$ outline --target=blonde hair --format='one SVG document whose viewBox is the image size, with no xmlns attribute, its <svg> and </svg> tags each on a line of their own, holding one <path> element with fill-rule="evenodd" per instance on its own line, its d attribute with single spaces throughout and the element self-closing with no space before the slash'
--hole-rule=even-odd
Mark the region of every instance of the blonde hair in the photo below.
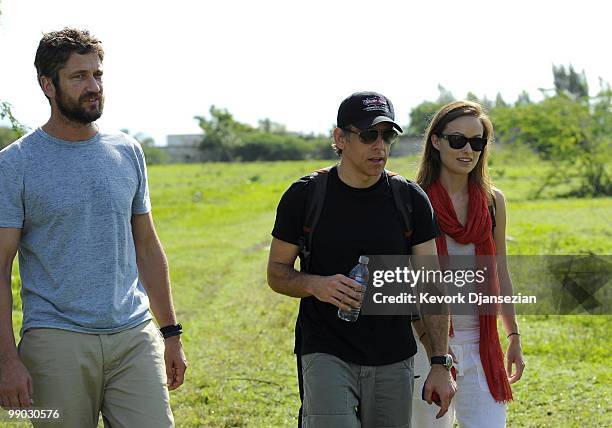
<svg viewBox="0 0 612 428">
<path fill-rule="evenodd" d="M 468 179 L 476 183 L 487 196 L 490 202 L 494 196 L 487 165 L 489 146 L 493 141 L 494 134 L 492 122 L 480 104 L 470 101 L 462 100 L 449 103 L 438 110 L 429 124 L 425 133 L 423 150 L 417 173 L 416 181 L 425 190 L 435 181 L 439 178 L 441 169 L 440 153 L 433 145 L 431 139 L 432 135 L 441 136 L 447 124 L 462 116 L 472 116 L 478 118 L 483 126 L 484 132 L 483 137 L 487 138 L 487 144 L 482 150 L 476 166 L 468 175 Z"/>
</svg>

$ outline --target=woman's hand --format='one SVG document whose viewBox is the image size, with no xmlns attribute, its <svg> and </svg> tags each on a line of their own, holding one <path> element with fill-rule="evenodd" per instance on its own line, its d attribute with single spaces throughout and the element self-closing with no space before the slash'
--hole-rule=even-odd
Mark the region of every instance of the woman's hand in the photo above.
<svg viewBox="0 0 612 428">
<path fill-rule="evenodd" d="M 525 364 L 523 357 L 522 347 L 519 335 L 513 335 L 509 337 L 510 342 L 506 354 L 506 370 L 509 383 L 512 384 L 521 379 Z M 515 372 L 512 374 L 512 367 L 513 363 L 515 367 Z"/>
</svg>

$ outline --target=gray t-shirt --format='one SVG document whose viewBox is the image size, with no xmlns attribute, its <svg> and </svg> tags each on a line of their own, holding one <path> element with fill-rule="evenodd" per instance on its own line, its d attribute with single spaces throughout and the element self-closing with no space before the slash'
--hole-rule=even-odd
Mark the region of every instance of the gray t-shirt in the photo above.
<svg viewBox="0 0 612 428">
<path fill-rule="evenodd" d="M 0 151 L 0 227 L 21 229 L 22 234 L 19 249 L 19 264 L 22 287 L 23 324 L 21 334 L 31 328 L 56 328 L 87 333 L 112 333 L 130 328 L 151 318 L 147 296 L 139 280 L 131 223 L 132 214 L 144 214 L 150 211 L 146 166 L 142 149 L 134 139 L 122 133 L 111 134 L 99 133 L 89 140 L 76 142 L 62 141 L 38 129 Z"/>
</svg>

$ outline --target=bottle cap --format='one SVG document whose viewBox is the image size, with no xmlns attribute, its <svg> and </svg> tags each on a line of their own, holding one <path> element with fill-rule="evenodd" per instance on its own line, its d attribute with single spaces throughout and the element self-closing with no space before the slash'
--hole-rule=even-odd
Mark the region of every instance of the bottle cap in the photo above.
<svg viewBox="0 0 612 428">
<path fill-rule="evenodd" d="M 359 263 L 364 264 L 366 264 L 366 266 L 369 262 L 369 257 L 365 256 L 360 256 L 359 259 Z"/>
</svg>

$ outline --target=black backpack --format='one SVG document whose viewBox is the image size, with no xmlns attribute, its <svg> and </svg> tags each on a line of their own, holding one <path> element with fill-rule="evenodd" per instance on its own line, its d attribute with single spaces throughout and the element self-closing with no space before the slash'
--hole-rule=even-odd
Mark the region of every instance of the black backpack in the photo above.
<svg viewBox="0 0 612 428">
<path fill-rule="evenodd" d="M 324 204 L 329 170 L 337 166 L 332 166 L 317 170 L 301 179 L 308 181 L 305 213 L 303 229 L 298 242 L 301 271 L 306 272 L 310 272 L 310 264 L 312 249 L 312 239 Z M 409 181 L 397 173 L 385 170 L 384 173 L 392 191 L 394 202 L 402 220 L 405 238 L 409 239 L 412 234 L 412 202 Z"/>
</svg>

